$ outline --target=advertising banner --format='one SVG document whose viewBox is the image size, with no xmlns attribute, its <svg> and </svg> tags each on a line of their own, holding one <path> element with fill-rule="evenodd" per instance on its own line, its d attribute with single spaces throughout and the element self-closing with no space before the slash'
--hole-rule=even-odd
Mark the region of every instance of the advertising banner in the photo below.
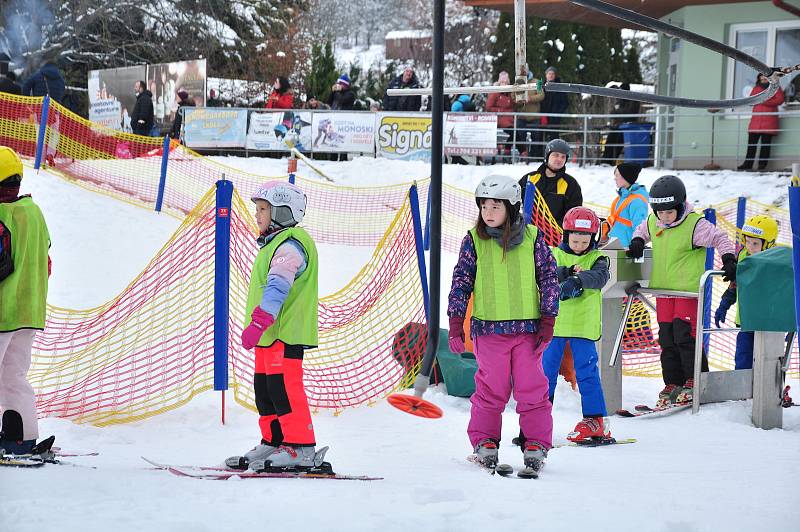
<svg viewBox="0 0 800 532">
<path fill-rule="evenodd" d="M 199 108 L 185 107 L 183 123 L 184 141 L 187 147 L 194 148 L 244 148 L 247 140 L 247 121 L 248 109 L 220 108 Z"/>
<path fill-rule="evenodd" d="M 472 155 L 477 156 L 496 154 L 497 140 L 497 116 L 493 114 L 469 113 L 447 113 L 444 128 L 444 155 Z"/>
<path fill-rule="evenodd" d="M 284 139 L 289 135 L 293 135 L 296 149 L 302 152 L 308 151 L 311 144 L 312 114 L 308 112 L 286 111 L 254 112 L 250 116 L 246 147 L 250 150 L 281 151 L 289 151 Z"/>
<path fill-rule="evenodd" d="M 155 119 L 155 125 L 163 131 L 169 128 L 174 120 L 178 107 L 178 91 L 185 90 L 189 95 L 189 99 L 193 100 L 197 107 L 205 107 L 206 99 L 206 59 L 151 65 L 147 66 L 147 85 L 152 94 Z"/>
<path fill-rule="evenodd" d="M 312 135 L 314 152 L 347 152 L 374 153 L 375 113 L 349 113 L 345 112 L 329 113 L 313 113 Z"/>
<path fill-rule="evenodd" d="M 135 82 L 145 80 L 147 67 L 144 65 L 132 67 L 89 71 L 88 80 L 89 120 L 120 131 L 131 132 L 130 116 L 136 101 L 136 95 L 134 89 Z"/>
<path fill-rule="evenodd" d="M 407 114 L 399 115 L 394 115 L 390 113 L 379 113 L 377 122 L 376 147 L 377 155 L 386 158 L 404 160 L 429 160 L 431 155 L 432 123 L 432 117 L 426 114 L 412 115 Z"/>
</svg>

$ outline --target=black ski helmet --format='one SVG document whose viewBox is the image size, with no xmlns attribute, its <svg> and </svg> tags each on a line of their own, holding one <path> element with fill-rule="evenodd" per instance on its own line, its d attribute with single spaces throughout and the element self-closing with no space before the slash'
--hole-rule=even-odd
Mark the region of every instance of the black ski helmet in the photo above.
<svg viewBox="0 0 800 532">
<path fill-rule="evenodd" d="M 550 141 L 546 146 L 544 157 L 544 162 L 547 164 L 549 160 L 549 155 L 554 152 L 564 154 L 568 159 L 571 149 L 568 143 L 562 139 L 557 138 Z"/>
<path fill-rule="evenodd" d="M 666 210 L 677 209 L 680 213 L 686 201 L 686 191 L 685 186 L 681 180 L 676 176 L 672 175 L 666 175 L 657 179 L 652 185 L 650 189 L 650 203 L 654 212 Z"/>
</svg>

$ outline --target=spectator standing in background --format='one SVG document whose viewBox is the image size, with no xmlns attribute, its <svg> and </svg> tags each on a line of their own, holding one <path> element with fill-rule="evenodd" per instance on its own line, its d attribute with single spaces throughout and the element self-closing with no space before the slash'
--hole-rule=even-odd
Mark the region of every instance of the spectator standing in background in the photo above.
<svg viewBox="0 0 800 532">
<path fill-rule="evenodd" d="M 353 110 L 355 102 L 355 96 L 350 86 L 350 80 L 348 74 L 342 74 L 337 81 L 332 87 L 328 102 L 332 110 Z"/>
<path fill-rule="evenodd" d="M 407 95 L 409 96 L 389 96 L 387 91 L 384 97 L 383 102 L 383 109 L 387 111 L 405 111 L 414 112 L 421 110 L 422 101 L 421 96 Z M 389 84 L 387 89 L 399 89 L 420 88 L 420 83 L 414 71 L 411 67 L 406 67 L 401 75 L 394 78 Z"/>
<path fill-rule="evenodd" d="M 541 112 L 551 114 L 562 114 L 566 113 L 569 106 L 569 102 L 566 93 L 545 91 L 545 95 L 541 105 Z M 545 79 L 546 83 L 560 83 L 561 80 L 555 67 L 551 66 L 545 70 Z M 548 127 L 557 130 L 563 118 L 559 116 L 546 116 Z M 559 131 L 547 131 L 548 141 L 559 136 Z"/>
<path fill-rule="evenodd" d="M 177 94 L 179 98 L 178 107 L 172 127 L 170 137 L 176 139 L 180 139 L 181 129 L 184 112 L 184 108 L 189 106 L 194 107 L 196 103 L 189 96 L 188 92 L 182 88 Z"/>
<path fill-rule="evenodd" d="M 779 105 L 783 104 L 785 99 L 783 90 L 779 88 L 777 92 L 769 99 L 753 107 L 753 114 L 748 129 L 748 142 L 745 160 L 738 170 L 752 170 L 759 139 L 761 144 L 758 170 L 765 170 L 769 162 L 772 138 L 779 133 L 779 118 L 777 114 L 761 114 L 765 113 L 777 113 Z M 769 87 L 769 79 L 762 74 L 758 74 L 756 84 L 751 91 L 751 96 L 761 93 Z"/>
<path fill-rule="evenodd" d="M 49 95 L 51 99 L 61 103 L 64 98 L 66 89 L 64 79 L 58 67 L 51 61 L 47 61 L 39 70 L 26 80 L 22 87 L 22 94 L 26 96 L 33 96 L 35 97 Z"/>
<path fill-rule="evenodd" d="M 152 93 L 146 87 L 146 82 L 142 80 L 135 82 L 134 88 L 136 95 L 136 102 L 130 117 L 131 128 L 133 134 L 149 136 L 154 123 L 154 111 L 152 99 Z"/>
<path fill-rule="evenodd" d="M 223 105 L 221 101 L 217 96 L 216 90 L 212 89 L 209 92 L 209 96 L 205 106 L 210 107 L 222 107 Z"/>
<path fill-rule="evenodd" d="M 285 77 L 278 77 L 274 82 L 272 91 L 267 100 L 265 107 L 268 109 L 293 109 L 294 97 L 289 80 Z"/>
</svg>

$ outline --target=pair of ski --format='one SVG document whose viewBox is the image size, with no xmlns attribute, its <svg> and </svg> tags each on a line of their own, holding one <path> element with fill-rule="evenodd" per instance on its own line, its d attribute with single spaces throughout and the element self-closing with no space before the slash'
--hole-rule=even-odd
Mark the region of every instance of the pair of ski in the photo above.
<svg viewBox="0 0 800 532">
<path fill-rule="evenodd" d="M 571 441 L 554 445 L 552 449 L 567 447 L 597 447 L 621 444 L 629 444 L 636 443 L 637 440 L 633 438 L 621 439 L 611 437 L 602 439 L 593 439 L 576 442 Z M 479 461 L 475 455 L 470 455 L 467 460 L 479 466 L 491 474 L 496 474 L 502 477 L 511 477 L 515 470 L 511 465 L 503 463 L 493 466 L 487 466 Z M 517 477 L 524 479 L 538 479 L 540 469 L 544 464 L 537 469 L 527 466 L 517 471 Z"/>
<path fill-rule="evenodd" d="M 266 478 L 326 479 L 331 480 L 350 480 L 369 481 L 380 480 L 384 478 L 361 475 L 346 475 L 334 473 L 329 462 L 325 462 L 320 466 L 308 470 L 288 471 L 271 471 L 257 472 L 250 470 L 236 470 L 221 466 L 202 466 L 161 464 L 142 456 L 143 460 L 158 470 L 164 470 L 178 477 L 211 480 L 227 480 L 233 478 L 245 479 Z"/>
<path fill-rule="evenodd" d="M 0 456 L 0 466 L 27 468 L 33 468 L 42 467 L 45 463 L 58 464 L 63 464 L 60 459 L 66 457 L 97 456 L 98 452 L 74 452 L 62 450 L 61 448 L 53 446 L 55 439 L 54 435 L 36 444 L 30 454 L 18 455 L 9 454 Z"/>
<path fill-rule="evenodd" d="M 616 411 L 616 414 L 621 417 L 628 417 L 628 418 L 659 414 L 665 415 L 668 413 L 673 413 L 692 407 L 692 402 L 683 402 L 681 403 L 673 403 L 660 407 L 650 407 L 646 405 L 636 405 L 633 412 L 624 408 Z"/>
</svg>

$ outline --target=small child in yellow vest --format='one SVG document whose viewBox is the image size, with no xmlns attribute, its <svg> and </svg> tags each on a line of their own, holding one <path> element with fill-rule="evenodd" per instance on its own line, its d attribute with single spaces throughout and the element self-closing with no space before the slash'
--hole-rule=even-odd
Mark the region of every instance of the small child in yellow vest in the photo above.
<svg viewBox="0 0 800 532">
<path fill-rule="evenodd" d="M 610 439 L 611 435 L 598 366 L 598 355 L 595 345 L 601 334 L 601 319 L 602 299 L 600 291 L 610 278 L 608 258 L 596 248 L 600 222 L 595 213 L 587 207 L 574 207 L 567 212 L 563 221 L 563 242 L 557 247 L 551 248 L 557 263 L 557 271 L 560 284 L 560 310 L 556 321 L 553 340 L 544 352 L 543 366 L 549 381 L 549 398 L 553 403 L 559 368 L 568 341 L 571 348 L 579 390 L 581 395 L 583 418 L 566 438 L 575 442 Z"/>
<path fill-rule="evenodd" d="M 522 443 L 523 460 L 531 475 L 537 475 L 552 444 L 552 407 L 547 395 L 548 382 L 542 367 L 542 353 L 551 339 L 558 308 L 558 286 L 553 255 L 535 225 L 526 225 L 520 213 L 521 187 L 514 179 L 506 176 L 490 175 L 482 180 L 475 193 L 479 216 L 476 227 L 470 230 L 463 240 L 453 275 L 448 307 L 450 350 L 458 354 L 465 350 L 464 323 L 470 294 L 474 294 L 473 313 L 470 326 L 478 367 L 467 434 L 474 451 L 474 460 L 491 469 L 497 465 L 503 412 L 512 393 L 516 401 L 520 426 L 526 438 Z"/>
<path fill-rule="evenodd" d="M 31 363 L 32 347 L 36 331 L 45 329 L 46 305 L 50 264 L 48 253 L 50 245 L 48 228 L 41 211 L 29 195 L 18 196 L 24 169 L 21 160 L 11 148 L 0 145 L 0 407 L 3 411 L 0 439 L 0 454 L 42 454 L 48 451 L 55 438 L 51 437 L 37 445 L 38 429 L 35 392 L 26 377 Z"/>
<path fill-rule="evenodd" d="M 743 246 L 738 255 L 739 262 L 749 256 L 771 248 L 775 246 L 778 234 L 778 223 L 774 218 L 764 215 L 756 215 L 747 220 L 740 231 Z M 740 331 L 737 335 L 735 357 L 735 369 L 753 369 L 754 331 Z M 730 287 L 724 292 L 715 315 L 716 326 L 720 328 L 720 322 L 725 322 L 727 312 L 737 299 L 736 283 L 731 283 Z M 740 324 L 739 312 L 737 307 L 735 322 L 738 328 Z"/>
<path fill-rule="evenodd" d="M 627 252 L 628 257 L 638 258 L 643 256 L 645 244 L 651 240 L 653 251 L 649 288 L 698 293 L 700 276 L 705 272 L 706 248 L 715 248 L 721 255 L 726 282 L 735 280 L 736 266 L 735 248 L 725 233 L 693 211 L 691 205 L 686 199 L 686 188 L 677 176 L 667 175 L 657 179 L 650 188 L 650 202 L 653 212 L 636 230 Z M 665 387 L 659 394 L 657 407 L 665 407 L 671 404 L 691 402 L 693 390 L 695 336 L 697 317 L 697 297 L 678 297 L 662 296 L 656 298 L 656 312 L 660 330 L 658 339 L 661 350 L 661 365 Z M 705 353 L 702 362 L 702 371 L 709 371 Z"/>
<path fill-rule="evenodd" d="M 247 301 L 245 325 L 241 338 L 243 347 L 248 350 L 255 348 L 255 373 L 254 378 L 255 400 L 259 415 L 261 442 L 243 456 L 228 457 L 225 464 L 234 469 L 251 469 L 257 471 L 320 471 L 327 446 L 317 453 L 311 416 L 303 382 L 303 358 L 305 350 L 318 345 L 318 255 L 313 239 L 299 224 L 306 213 L 307 198 L 299 187 L 282 181 L 272 181 L 261 186 L 251 198 L 256 207 L 255 217 L 260 234 L 257 241 L 260 248 L 252 270 Z"/>
</svg>

